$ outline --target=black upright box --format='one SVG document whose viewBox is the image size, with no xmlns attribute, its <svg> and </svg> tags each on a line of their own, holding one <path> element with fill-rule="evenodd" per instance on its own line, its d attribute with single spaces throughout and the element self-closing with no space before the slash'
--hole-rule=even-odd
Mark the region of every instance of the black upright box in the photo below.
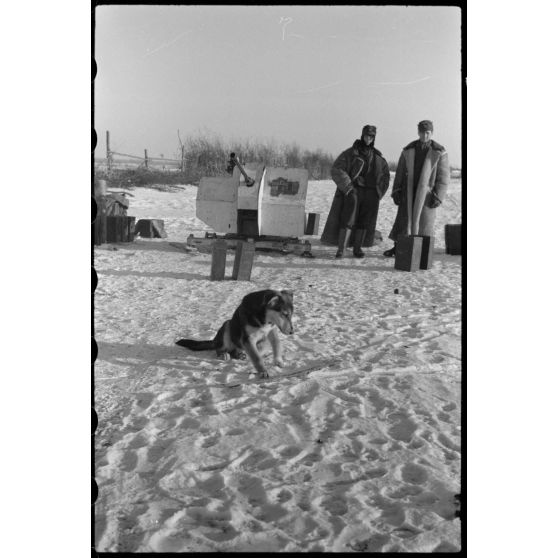
<svg viewBox="0 0 558 558">
<path fill-rule="evenodd" d="M 166 238 L 167 235 L 164 229 L 164 221 L 160 219 L 139 219 L 135 226 L 135 234 L 139 234 L 140 237 L 149 238 Z"/>
<path fill-rule="evenodd" d="M 225 275 L 226 259 L 228 245 L 226 240 L 222 239 L 218 239 L 213 242 L 212 249 L 212 257 L 210 275 L 210 279 L 214 281 L 217 280 L 224 280 Z"/>
<path fill-rule="evenodd" d="M 319 226 L 320 214 L 318 213 L 306 213 L 305 216 L 305 230 L 304 235 L 317 235 L 319 230 Z"/>
<path fill-rule="evenodd" d="M 434 249 L 434 237 L 428 236 L 421 236 L 422 240 L 422 246 L 420 264 L 420 269 L 427 270 L 431 268 L 432 264 Z"/>
<path fill-rule="evenodd" d="M 462 255 L 462 224 L 445 224 L 445 235 L 446 253 L 452 255 Z"/>
<path fill-rule="evenodd" d="M 406 271 L 415 271 L 420 268 L 422 252 L 423 240 L 423 236 L 399 236 L 396 243 L 395 264 L 395 269 Z"/>
<path fill-rule="evenodd" d="M 237 242 L 232 278 L 234 280 L 238 280 L 249 281 L 251 276 L 255 253 L 255 245 L 252 239 L 247 240 L 249 241 L 241 241 Z"/>
</svg>

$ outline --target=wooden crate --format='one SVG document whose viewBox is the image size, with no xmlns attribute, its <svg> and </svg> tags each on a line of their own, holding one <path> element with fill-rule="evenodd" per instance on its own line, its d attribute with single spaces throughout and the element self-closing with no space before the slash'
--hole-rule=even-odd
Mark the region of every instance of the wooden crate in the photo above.
<svg viewBox="0 0 558 558">
<path fill-rule="evenodd" d="M 235 258 L 233 266 L 233 272 L 232 276 L 233 280 L 250 281 L 255 253 L 255 244 L 252 238 L 247 241 L 238 241 L 236 249 Z"/>
<path fill-rule="evenodd" d="M 106 243 L 106 237 L 107 233 L 106 226 L 106 218 L 98 214 L 94 223 L 93 229 L 93 233 L 94 245 L 100 245 Z"/>
<path fill-rule="evenodd" d="M 415 271 L 419 269 L 421 261 L 423 240 L 422 236 L 399 236 L 396 243 L 395 264 L 394 263 L 395 269 L 405 271 Z"/>
<path fill-rule="evenodd" d="M 445 235 L 446 253 L 453 255 L 462 255 L 462 224 L 445 224 Z"/>
<path fill-rule="evenodd" d="M 135 233 L 145 238 L 166 238 L 167 235 L 164 229 L 164 221 L 160 219 L 139 219 L 135 227 Z"/>
<path fill-rule="evenodd" d="M 106 211 L 106 206 L 105 201 L 103 197 L 95 197 L 96 210 L 96 214 L 94 224 L 94 245 L 100 245 L 107 242 Z"/>
<path fill-rule="evenodd" d="M 132 242 L 135 236 L 134 232 L 135 226 L 135 217 L 123 216 L 105 216 L 106 224 L 106 242 Z"/>
</svg>

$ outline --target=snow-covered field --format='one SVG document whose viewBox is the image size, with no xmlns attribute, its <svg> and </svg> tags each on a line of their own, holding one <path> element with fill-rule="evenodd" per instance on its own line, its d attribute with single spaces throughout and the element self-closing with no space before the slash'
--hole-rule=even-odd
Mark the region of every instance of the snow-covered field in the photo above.
<svg viewBox="0 0 558 558">
<path fill-rule="evenodd" d="M 132 243 L 96 247 L 95 336 L 99 351 L 95 367 L 95 406 L 99 420 L 95 443 L 95 462 L 99 496 L 95 506 L 97 551 L 167 552 L 336 551 L 452 552 L 461 549 L 461 528 L 455 495 L 461 493 L 461 256 L 445 255 L 443 225 L 461 222 L 461 180 L 452 180 L 446 201 L 438 212 L 433 269 L 411 273 L 396 271 L 382 252 L 393 244 L 387 238 L 396 210 L 388 194 L 381 203 L 377 226 L 386 240 L 367 250 L 365 259 L 334 259 L 335 247 L 322 247 L 314 236 L 316 258 L 257 252 L 251 282 L 209 281 L 210 254 L 179 247 L 191 233 L 200 237 L 208 228 L 195 217 L 195 186 L 172 192 L 143 188 L 133 190 L 128 216 L 164 219 L 168 239 L 138 239 Z M 284 337 L 286 368 L 279 369 L 270 366 L 271 380 L 256 383 L 250 361 L 219 361 L 212 352 L 194 353 L 173 344 L 179 337 L 210 339 L 246 293 L 266 288 L 291 289 L 295 294 L 294 336 Z M 321 234 L 335 189 L 332 181 L 309 182 L 306 211 L 320 213 Z M 228 257 L 227 276 L 231 276 L 233 256 Z M 311 366 L 306 373 L 288 374 Z"/>
</svg>

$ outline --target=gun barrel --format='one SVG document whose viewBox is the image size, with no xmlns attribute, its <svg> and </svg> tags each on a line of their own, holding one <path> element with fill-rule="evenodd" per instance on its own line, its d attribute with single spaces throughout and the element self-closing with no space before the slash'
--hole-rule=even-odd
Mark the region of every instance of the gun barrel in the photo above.
<svg viewBox="0 0 558 558">
<path fill-rule="evenodd" d="M 243 176 L 246 182 L 246 186 L 250 187 L 254 185 L 254 180 L 247 175 L 247 174 L 240 163 L 240 162 L 234 153 L 231 153 L 231 158 L 238 167 Z"/>
</svg>

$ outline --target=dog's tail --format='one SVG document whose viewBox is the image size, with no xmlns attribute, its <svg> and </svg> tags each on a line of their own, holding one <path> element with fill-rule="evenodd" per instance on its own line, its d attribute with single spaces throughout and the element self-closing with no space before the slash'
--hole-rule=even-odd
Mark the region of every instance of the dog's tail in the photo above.
<svg viewBox="0 0 558 558">
<path fill-rule="evenodd" d="M 176 342 L 176 344 L 189 349 L 196 351 L 211 350 L 216 348 L 216 344 L 215 344 L 214 340 L 200 341 L 189 339 L 181 339 Z"/>
</svg>

